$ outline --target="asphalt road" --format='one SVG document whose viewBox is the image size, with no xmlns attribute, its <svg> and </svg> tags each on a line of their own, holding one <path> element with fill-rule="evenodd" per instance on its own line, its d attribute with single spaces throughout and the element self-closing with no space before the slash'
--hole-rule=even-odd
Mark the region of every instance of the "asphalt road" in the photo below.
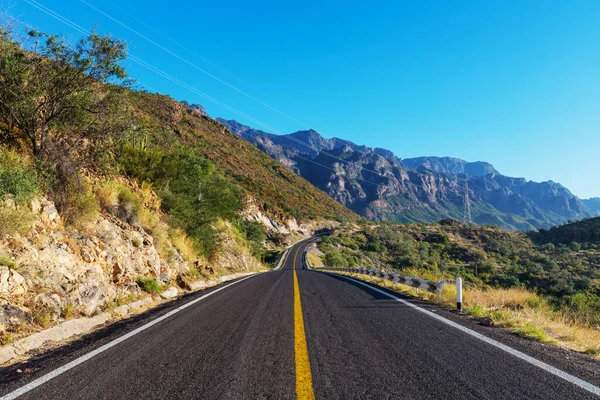
<svg viewBox="0 0 600 400">
<path fill-rule="evenodd" d="M 336 276 L 302 269 L 302 254 L 307 241 L 294 246 L 281 270 L 261 274 L 234 284 L 201 300 L 23 394 L 22 399 L 296 399 L 300 350 L 295 335 L 304 331 L 309 363 L 309 380 L 302 395 L 319 399 L 583 399 L 598 397 L 572 383 L 366 287 Z M 90 344 L 89 348 L 74 351 L 55 362 L 48 361 L 34 373 L 11 380 L 3 379 L 0 394 L 6 395 L 97 349 L 99 345 Z M 597 385 L 600 378 L 588 370 L 579 373 L 575 364 L 550 357 L 545 361 Z M 510 345 L 535 357 L 549 357 L 544 351 L 521 340 L 506 338 Z M 304 327 L 299 330 L 294 301 L 294 273 L 297 277 Z M 101 341 L 106 344 L 142 326 L 141 322 L 112 333 Z M 194 300 L 193 296 L 181 301 L 179 305 Z M 149 316 L 143 324 L 153 321 Z"/>
</svg>

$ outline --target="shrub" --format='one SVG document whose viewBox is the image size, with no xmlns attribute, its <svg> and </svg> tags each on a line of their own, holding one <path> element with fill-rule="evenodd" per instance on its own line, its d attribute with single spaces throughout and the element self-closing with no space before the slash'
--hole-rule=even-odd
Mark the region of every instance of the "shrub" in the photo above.
<svg viewBox="0 0 600 400">
<path fill-rule="evenodd" d="M 548 252 L 554 252 L 555 250 L 555 245 L 552 243 L 547 243 L 541 247 L 542 250 Z"/>
<path fill-rule="evenodd" d="M 339 251 L 335 250 L 327 250 L 325 253 L 325 264 L 330 267 L 347 267 L 348 265 L 347 261 L 344 257 Z"/>
<path fill-rule="evenodd" d="M 140 288 L 144 291 L 150 294 L 154 294 L 162 292 L 159 283 L 153 278 L 147 278 L 141 277 L 137 279 L 137 283 Z"/>
<path fill-rule="evenodd" d="M 219 220 L 236 221 L 242 204 L 242 193 L 215 165 L 196 150 L 185 146 L 179 146 L 169 151 L 153 148 L 141 148 L 126 144 L 119 151 L 119 162 L 123 171 L 130 177 L 142 182 L 150 183 L 159 190 L 160 203 L 161 209 L 171 215 L 170 223 L 172 227 L 182 229 L 193 239 L 200 254 L 208 258 L 215 254 L 220 244 L 219 236 L 212 226 Z M 249 234 L 255 235 L 255 230 Z"/>
<path fill-rule="evenodd" d="M 87 182 L 82 180 L 78 182 L 72 182 L 67 185 L 64 195 L 58 203 L 61 215 L 66 222 L 72 225 L 79 226 L 86 226 L 95 221 L 99 212 L 99 204 L 96 198 L 92 192 Z"/>
<path fill-rule="evenodd" d="M 115 181 L 105 183 L 97 190 L 96 195 L 102 209 L 108 212 L 112 215 L 128 223 L 138 223 L 140 219 L 140 214 L 143 207 L 141 200 L 132 190 L 129 186 Z"/>
<path fill-rule="evenodd" d="M 28 164 L 24 157 L 13 151 L 5 149 L 0 149 L 0 201 L 5 195 L 10 195 L 18 202 L 25 202 L 30 200 L 33 196 L 41 194 L 41 183 L 35 168 Z"/>
<path fill-rule="evenodd" d="M 570 317 L 577 321 L 593 326 L 600 326 L 600 296 L 588 292 L 584 292 L 569 296 L 565 300 L 565 313 Z"/>
<path fill-rule="evenodd" d="M 569 246 L 572 251 L 577 252 L 581 250 L 581 244 L 577 242 L 571 242 Z"/>
<path fill-rule="evenodd" d="M 12 259 L 9 255 L 5 254 L 0 254 L 0 266 L 4 266 L 9 268 L 10 269 L 17 269 L 18 267 L 18 263 Z"/>
<path fill-rule="evenodd" d="M 141 247 L 143 243 L 141 239 L 138 237 L 134 237 L 132 240 L 132 242 L 133 246 L 137 248 Z"/>
</svg>

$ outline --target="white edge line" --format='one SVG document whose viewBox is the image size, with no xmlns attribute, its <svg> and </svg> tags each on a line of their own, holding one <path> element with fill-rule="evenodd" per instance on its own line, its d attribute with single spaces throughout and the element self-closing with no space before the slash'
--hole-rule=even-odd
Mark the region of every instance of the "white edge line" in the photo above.
<svg viewBox="0 0 600 400">
<path fill-rule="evenodd" d="M 231 286 L 258 275 L 254 274 L 231 283 L 215 290 L 187 303 L 148 323 L 110 342 L 82 356 L 47 374 L 1 397 L 0 400 L 8 400 L 15 399 L 24 394 L 40 386 L 101 353 L 113 347 L 147 329 L 159 323 L 185 309 L 214 294 Z"/>
<path fill-rule="evenodd" d="M 387 292 L 358 280 L 343 275 L 333 274 L 367 287 L 372 290 L 385 295 L 426 315 L 461 331 L 510 354 L 547 372 L 563 379 L 583 389 L 596 395 L 600 396 L 600 387 L 594 385 L 588 382 L 532 357 L 524 353 L 479 333 L 418 306 L 410 302 L 395 296 Z"/>
</svg>

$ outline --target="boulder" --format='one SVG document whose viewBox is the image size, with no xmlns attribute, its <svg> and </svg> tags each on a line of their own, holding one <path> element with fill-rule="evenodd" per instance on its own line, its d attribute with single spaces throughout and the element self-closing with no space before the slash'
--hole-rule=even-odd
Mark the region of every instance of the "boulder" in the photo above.
<svg viewBox="0 0 600 400">
<path fill-rule="evenodd" d="M 129 312 L 130 308 L 131 307 L 127 305 L 124 305 L 117 307 L 113 310 L 113 314 L 118 315 L 116 316 L 122 317 L 126 316 Z"/>
<path fill-rule="evenodd" d="M 62 304 L 61 298 L 55 293 L 51 294 L 47 293 L 43 293 L 36 296 L 35 301 L 35 305 L 43 307 L 51 311 L 51 320 L 55 321 L 59 319 L 61 314 Z"/>
<path fill-rule="evenodd" d="M 173 298 L 178 296 L 178 292 L 176 288 L 174 287 L 169 287 L 169 288 L 160 293 L 160 297 L 164 299 L 168 299 Z"/>
<path fill-rule="evenodd" d="M 40 218 L 45 224 L 53 227 L 57 226 L 60 222 L 60 217 L 54 203 L 44 199 L 41 202 L 41 207 Z"/>
<path fill-rule="evenodd" d="M 0 266 L 0 294 L 16 295 L 23 294 L 28 290 L 28 286 L 26 282 L 25 278 L 16 271 L 4 266 Z"/>
</svg>

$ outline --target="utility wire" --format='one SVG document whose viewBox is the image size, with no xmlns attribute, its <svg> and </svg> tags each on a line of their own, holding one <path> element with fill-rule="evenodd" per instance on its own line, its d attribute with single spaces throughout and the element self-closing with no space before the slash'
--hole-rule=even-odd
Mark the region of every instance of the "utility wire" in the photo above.
<svg viewBox="0 0 600 400">
<path fill-rule="evenodd" d="M 205 74 L 256 102 L 287 118 L 305 127 L 310 129 L 310 126 L 260 100 L 209 72 L 183 57 L 158 43 L 107 13 L 84 0 L 80 0 L 81 2 L 125 28 L 164 51 Z M 314 149 L 311 145 L 296 138 L 288 135 L 281 131 L 271 127 L 272 132 L 283 136 L 288 139 L 304 146 L 310 149 Z M 324 151 L 326 155 L 342 162 L 349 163 L 348 161 Z M 376 171 L 365 168 L 362 170 L 384 177 L 386 176 Z M 138 18 L 135 18 L 147 26 L 149 26 Z"/>
<path fill-rule="evenodd" d="M 183 87 L 192 92 L 222 107 L 269 129 L 276 129 L 214 98 L 204 93 L 167 73 L 159 69 L 139 58 L 130 54 L 128 58 L 147 69 L 178 85 Z M 53 10 L 34 0 L 24 0 L 25 2 L 85 35 L 89 35 L 90 31 L 84 28 Z M 332 171 L 337 172 L 332 168 L 303 157 L 297 156 L 299 158 Z M 379 184 L 356 177 L 352 179 L 378 186 Z M 390 178 L 379 173 L 375 173 L 380 176 L 388 179 Z M 349 161 L 339 159 L 345 162 Z M 323 152 L 327 155 L 329 153 Z"/>
</svg>

